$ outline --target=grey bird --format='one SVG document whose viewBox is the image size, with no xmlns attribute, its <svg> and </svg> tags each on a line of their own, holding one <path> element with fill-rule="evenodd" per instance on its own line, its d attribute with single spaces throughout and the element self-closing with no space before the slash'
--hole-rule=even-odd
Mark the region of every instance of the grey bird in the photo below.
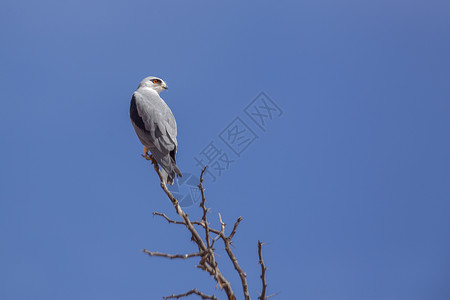
<svg viewBox="0 0 450 300">
<path fill-rule="evenodd" d="M 155 159 L 159 165 L 164 181 L 169 184 L 173 184 L 176 175 L 180 177 L 183 177 L 176 163 L 177 141 L 177 124 L 170 108 L 159 95 L 163 90 L 168 89 L 167 85 L 162 79 L 151 76 L 142 80 L 136 91 L 133 93 L 130 106 L 130 118 L 137 135 L 144 146 L 144 155 L 141 155 L 148 160 Z M 150 149 L 151 155 L 147 154 Z"/>
</svg>

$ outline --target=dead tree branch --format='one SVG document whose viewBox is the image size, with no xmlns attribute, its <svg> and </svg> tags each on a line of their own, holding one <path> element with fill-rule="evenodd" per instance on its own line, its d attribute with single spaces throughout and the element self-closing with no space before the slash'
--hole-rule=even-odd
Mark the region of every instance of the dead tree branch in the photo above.
<svg viewBox="0 0 450 300">
<path fill-rule="evenodd" d="M 207 214 L 208 210 L 205 206 L 206 199 L 205 196 L 203 185 L 203 177 L 204 173 L 206 170 L 206 165 L 201 172 L 200 181 L 198 187 L 201 193 L 202 200 L 200 206 L 201 207 L 203 211 L 202 222 L 204 225 L 205 233 L 205 237 L 207 244 L 208 249 L 212 248 L 211 247 L 210 242 L 209 231 L 209 225 L 207 221 Z"/>
<path fill-rule="evenodd" d="M 183 220 L 187 229 L 191 232 L 193 240 L 197 243 L 200 251 L 206 251 L 206 247 L 203 241 L 198 233 L 195 229 L 188 216 L 181 208 L 177 200 L 168 189 L 161 173 L 158 165 L 156 160 L 152 156 L 152 163 L 154 166 L 154 168 L 158 175 L 160 179 L 160 183 L 161 187 L 168 197 L 172 203 L 177 213 Z"/>
<path fill-rule="evenodd" d="M 152 252 L 145 249 L 144 249 L 141 251 L 151 256 L 156 256 L 165 257 L 170 259 L 174 259 L 178 258 L 185 259 L 193 257 L 202 256 L 203 254 L 199 252 L 199 253 L 180 254 L 170 254 L 158 252 Z"/>
<path fill-rule="evenodd" d="M 264 263 L 262 255 L 262 247 L 263 243 L 259 241 L 258 242 L 258 250 L 259 262 L 261 266 L 261 276 L 260 276 L 262 283 L 262 291 L 260 297 L 257 298 L 261 300 L 265 300 L 268 298 L 264 295 L 266 295 L 266 290 L 267 286 L 265 277 L 265 273 L 267 269 Z"/>
<path fill-rule="evenodd" d="M 223 275 L 220 271 L 216 262 L 214 258 L 214 253 L 210 247 L 208 241 L 206 246 L 204 242 L 187 215 L 181 208 L 177 200 L 168 189 L 165 183 L 156 160 L 152 156 L 152 163 L 157 174 L 160 179 L 160 185 L 163 190 L 166 194 L 170 200 L 175 209 L 176 213 L 181 217 L 186 227 L 190 232 L 192 236 L 192 240 L 196 243 L 199 249 L 199 252 L 204 253 L 198 267 L 207 272 L 214 277 L 220 287 L 224 289 L 225 292 L 230 300 L 236 300 L 236 297 L 233 291 L 229 282 Z M 201 225 L 205 228 L 209 228 L 206 221 Z M 203 180 L 203 175 L 206 167 L 202 170 L 201 183 Z M 166 218 L 167 221 L 170 218 Z"/>
<path fill-rule="evenodd" d="M 153 215 L 160 216 L 164 218 L 168 221 L 169 224 L 173 224 L 186 225 L 184 222 L 178 221 L 173 220 L 167 217 L 168 216 L 163 213 L 155 212 L 153 212 Z M 203 222 L 195 221 L 191 221 L 192 224 L 195 225 L 202 226 L 200 227 L 205 228 L 205 224 Z M 221 232 L 217 230 L 210 227 L 209 226 L 209 231 L 217 235 Z M 209 213 L 209 210 L 208 211 Z"/>
<path fill-rule="evenodd" d="M 247 276 L 238 263 L 237 259 L 233 253 L 230 246 L 231 244 L 231 239 L 225 236 L 224 232 L 222 230 L 220 234 L 220 235 L 225 245 L 225 249 L 229 257 L 232 262 L 235 269 L 238 273 L 240 277 L 244 295 L 245 300 L 249 300 L 250 298 L 247 282 L 246 276 Z M 223 228 L 225 227 L 225 223 L 222 223 Z"/>
<path fill-rule="evenodd" d="M 245 300 L 250 300 L 247 281 L 246 274 L 240 266 L 236 257 L 231 249 L 232 240 L 243 217 L 239 217 L 234 224 L 231 233 L 227 236 L 225 232 L 226 225 L 223 221 L 220 212 L 218 215 L 221 228 L 218 230 L 210 227 L 207 217 L 209 210 L 206 206 L 205 190 L 203 186 L 203 176 L 206 170 L 206 167 L 202 170 L 198 187 L 201 193 L 201 200 L 200 207 L 202 210 L 202 216 L 200 221 L 191 221 L 188 215 L 181 208 L 177 200 L 168 189 L 165 183 L 156 160 L 152 157 L 152 163 L 156 172 L 160 179 L 160 185 L 174 207 L 177 214 L 181 217 L 182 221 L 177 221 L 170 218 L 165 213 L 154 212 L 153 214 L 164 218 L 168 223 L 173 224 L 184 225 L 190 232 L 192 241 L 196 243 L 199 251 L 195 253 L 181 254 L 170 254 L 158 252 L 152 252 L 145 249 L 141 251 L 151 256 L 165 257 L 171 259 L 185 259 L 195 257 L 201 257 L 197 267 L 209 273 L 215 280 L 220 288 L 224 290 L 229 300 L 237 300 L 230 283 L 221 272 L 215 257 L 216 253 L 213 247 L 218 240 L 222 240 L 224 244 L 226 252 L 240 278 L 243 292 Z M 261 278 L 263 282 L 263 288 L 262 293 L 259 299 L 264 300 L 269 298 L 265 296 L 267 285 L 265 279 L 265 274 L 266 268 L 262 259 L 262 243 L 258 241 L 258 247 L 259 259 L 262 269 L 262 273 Z M 176 299 L 194 294 L 199 296 L 203 299 L 217 299 L 214 295 L 210 296 L 202 293 L 195 288 L 185 293 L 163 297 L 165 299 Z M 202 238 L 194 226 L 200 226 L 204 230 L 205 238 Z M 215 235 L 213 238 L 211 234 Z"/>
<path fill-rule="evenodd" d="M 179 298 L 188 296 L 194 294 L 198 295 L 203 299 L 208 299 L 219 300 L 213 295 L 207 295 L 201 292 L 196 289 L 193 289 L 183 294 L 179 294 L 177 295 L 173 294 L 169 296 L 163 297 L 163 299 L 179 299 Z"/>
<path fill-rule="evenodd" d="M 234 226 L 231 233 L 228 237 L 229 240 L 231 240 L 234 236 L 237 230 L 237 228 L 239 224 L 242 220 L 242 217 L 239 217 L 234 225 Z"/>
<path fill-rule="evenodd" d="M 157 212 L 153 212 L 153 216 L 160 216 L 164 218 L 168 221 L 169 224 L 173 224 L 186 225 L 184 222 L 178 221 L 173 220 L 169 218 L 166 214 Z M 205 228 L 205 224 L 202 222 L 196 221 L 192 221 L 190 222 L 194 225 L 202 226 L 201 227 Z M 209 231 L 217 235 L 219 234 L 219 231 L 209 227 Z M 209 210 L 208 211 L 209 213 Z"/>
<path fill-rule="evenodd" d="M 186 225 L 186 223 L 185 222 L 177 221 L 170 219 L 166 214 L 157 212 L 153 212 L 153 216 L 157 215 L 158 216 L 164 217 L 168 222 L 170 224 L 175 224 Z"/>
</svg>

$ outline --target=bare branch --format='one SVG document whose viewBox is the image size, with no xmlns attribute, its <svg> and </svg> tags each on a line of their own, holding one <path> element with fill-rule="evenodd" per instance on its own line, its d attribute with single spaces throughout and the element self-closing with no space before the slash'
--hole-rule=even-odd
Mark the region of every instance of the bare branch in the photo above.
<svg viewBox="0 0 450 300">
<path fill-rule="evenodd" d="M 239 224 L 242 220 L 242 217 L 239 217 L 234 225 L 233 229 L 229 236 L 228 237 L 229 240 L 231 240 L 234 236 L 237 230 L 237 228 Z"/>
<path fill-rule="evenodd" d="M 222 235 L 222 241 L 223 239 L 225 245 L 225 249 L 229 257 L 232 262 L 235 269 L 238 273 L 240 277 L 243 289 L 245 300 L 250 300 L 250 296 L 248 291 L 248 287 L 246 278 L 246 274 L 239 265 L 237 259 L 233 253 L 230 247 L 230 240 L 229 240 L 224 236 L 226 235 Z"/>
<path fill-rule="evenodd" d="M 219 300 L 213 295 L 207 295 L 201 292 L 196 289 L 193 289 L 183 294 L 179 294 L 177 295 L 173 294 L 169 296 L 163 297 L 163 299 L 179 299 L 179 298 L 188 296 L 194 294 L 199 295 L 202 299 L 206 299 Z"/>
<path fill-rule="evenodd" d="M 199 252 L 199 253 L 180 254 L 170 254 L 158 252 L 151 252 L 145 249 L 143 249 L 142 252 L 147 254 L 150 256 L 155 256 L 164 257 L 172 259 L 178 258 L 185 259 L 193 257 L 202 256 L 203 254 Z"/>
<path fill-rule="evenodd" d="M 261 266 L 261 273 L 260 277 L 262 282 L 262 291 L 260 297 L 257 299 L 264 300 L 270 298 L 265 296 L 266 294 L 266 290 L 267 286 L 265 277 L 265 273 L 267 269 L 264 263 L 262 255 L 262 247 L 263 243 L 260 241 L 258 241 L 258 250 L 259 262 Z"/>
<path fill-rule="evenodd" d="M 224 235 L 225 229 L 226 224 L 223 221 L 220 213 L 218 213 L 219 221 L 221 225 L 221 231 L 219 233 L 220 236 Z"/>
<path fill-rule="evenodd" d="M 210 249 L 211 247 L 209 233 L 209 225 L 207 221 L 207 214 L 208 210 L 205 206 L 206 199 L 205 196 L 203 185 L 203 177 L 204 173 L 206 170 L 207 166 L 205 166 L 202 171 L 200 177 L 200 182 L 198 186 L 199 189 L 201 193 L 202 199 L 200 206 L 201 207 L 203 211 L 202 222 L 204 224 L 205 234 L 205 239 L 207 244 L 207 248 Z"/>
<path fill-rule="evenodd" d="M 217 275 L 218 269 L 217 263 L 215 259 L 215 255 L 214 251 L 212 247 L 214 244 L 214 239 L 211 243 L 210 234 L 211 229 L 207 220 L 207 214 L 209 210 L 205 205 L 206 199 L 204 190 L 203 185 L 203 175 L 206 170 L 207 166 L 205 166 L 202 171 L 200 177 L 200 182 L 198 186 L 201 193 L 202 200 L 200 206 L 203 212 L 202 219 L 201 223 L 205 231 L 205 238 L 209 255 L 204 257 L 206 258 L 208 263 L 212 268 L 217 282 L 219 283 L 219 279 Z M 206 260 L 202 259 L 202 262 L 206 262 Z"/>
<path fill-rule="evenodd" d="M 184 222 L 178 221 L 173 220 L 169 218 L 166 214 L 157 212 L 153 212 L 154 217 L 155 215 L 160 216 L 165 218 L 168 222 L 169 223 L 173 224 L 186 225 Z M 202 222 L 195 221 L 191 221 L 191 222 L 193 225 L 197 225 L 202 227 L 205 228 L 205 225 L 202 220 Z M 209 227 L 209 231 L 213 233 L 218 235 L 220 231 L 214 229 Z"/>
<path fill-rule="evenodd" d="M 220 233 L 220 231 L 212 228 L 210 227 L 209 226 L 209 231 L 217 235 L 221 234 Z M 199 225 L 203 227 L 204 229 L 205 227 L 205 225 L 203 223 L 197 222 L 193 222 L 193 224 Z M 200 224 L 197 224 L 198 223 Z"/>
<path fill-rule="evenodd" d="M 157 215 L 158 216 L 164 217 L 168 222 L 170 225 L 170 223 L 175 224 L 186 225 L 186 223 L 180 221 L 176 221 L 169 218 L 166 214 L 157 212 L 153 212 L 153 216 Z"/>
<path fill-rule="evenodd" d="M 243 289 L 245 300 L 250 300 L 250 297 L 246 278 L 246 274 L 239 265 L 237 259 L 233 253 L 230 246 L 231 244 L 231 239 L 225 236 L 225 225 L 226 225 L 222 220 L 220 212 L 219 215 L 219 220 L 221 224 L 221 230 L 219 235 L 222 240 L 223 240 L 225 247 L 225 249 L 229 257 L 232 262 L 235 269 L 238 273 L 240 277 Z M 241 218 L 238 218 L 237 222 L 236 222 L 232 232 L 230 236 L 234 235 Z"/>
<path fill-rule="evenodd" d="M 206 247 L 203 241 L 191 222 L 187 215 L 181 208 L 177 200 L 168 189 L 164 181 L 164 179 L 160 171 L 157 161 L 152 157 L 152 163 L 154 166 L 154 168 L 158 175 L 160 179 L 160 183 L 161 187 L 168 197 L 172 203 L 178 215 L 183 219 L 186 224 L 185 225 L 190 232 L 191 232 L 193 239 L 197 244 L 199 246 L 199 250 L 204 251 L 206 250 Z"/>
<path fill-rule="evenodd" d="M 211 276 L 213 276 L 220 287 L 224 289 L 227 294 L 229 300 L 236 300 L 234 293 L 230 294 L 228 294 L 228 286 L 231 291 L 231 286 L 230 284 L 225 278 L 218 268 L 217 265 L 214 267 L 204 262 L 202 264 L 202 262 L 196 267 L 208 272 Z"/>
<path fill-rule="evenodd" d="M 157 161 L 152 156 L 152 163 L 156 172 L 160 179 L 160 185 L 172 203 L 177 213 L 182 219 L 183 223 L 190 232 L 192 236 L 192 240 L 196 243 L 199 249 L 199 253 L 202 253 L 202 258 L 198 266 L 196 266 L 206 271 L 215 278 L 220 287 L 224 289 L 229 300 L 236 300 L 236 298 L 229 282 L 220 271 L 214 258 L 214 253 L 209 242 L 209 237 L 207 237 L 207 246 L 193 225 L 188 216 L 181 208 L 177 200 L 168 189 L 159 168 Z M 206 215 L 201 223 L 196 225 L 201 225 L 206 231 L 209 234 L 210 229 L 206 221 Z M 165 217 L 168 222 L 171 223 L 169 218 Z M 202 198 L 203 206 L 205 201 Z M 206 169 L 206 168 L 202 172 L 202 176 Z M 178 222 L 176 220 L 172 223 Z M 202 193 L 202 194 L 204 198 L 204 193 Z M 223 232 L 221 236 L 224 236 Z"/>
</svg>

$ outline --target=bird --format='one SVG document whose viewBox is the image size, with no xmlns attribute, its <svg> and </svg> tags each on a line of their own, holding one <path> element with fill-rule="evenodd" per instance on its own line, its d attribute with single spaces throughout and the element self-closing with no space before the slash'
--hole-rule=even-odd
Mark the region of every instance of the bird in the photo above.
<svg viewBox="0 0 450 300">
<path fill-rule="evenodd" d="M 171 110 L 164 100 L 160 96 L 161 92 L 168 89 L 167 85 L 161 78 L 150 76 L 142 80 L 132 96 L 130 106 L 130 116 L 131 122 L 139 139 L 144 147 L 144 153 L 143 157 L 148 160 L 156 160 L 160 168 L 161 174 L 165 183 L 172 185 L 176 176 L 181 177 L 183 176 L 176 163 L 177 143 L 177 126 L 175 118 Z"/>
</svg>

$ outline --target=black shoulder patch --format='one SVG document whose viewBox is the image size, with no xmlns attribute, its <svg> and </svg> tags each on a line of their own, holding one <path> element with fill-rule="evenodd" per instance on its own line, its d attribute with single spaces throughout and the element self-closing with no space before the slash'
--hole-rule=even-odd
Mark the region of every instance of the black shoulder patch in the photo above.
<svg viewBox="0 0 450 300">
<path fill-rule="evenodd" d="M 130 117 L 131 119 L 137 127 L 146 132 L 148 132 L 148 131 L 145 127 L 145 125 L 141 117 L 139 116 L 136 104 L 136 100 L 133 94 L 130 105 Z"/>
<path fill-rule="evenodd" d="M 176 157 L 175 159 L 176 152 L 176 148 L 175 146 L 174 150 L 170 151 L 170 155 L 174 162 L 176 162 Z"/>
</svg>

